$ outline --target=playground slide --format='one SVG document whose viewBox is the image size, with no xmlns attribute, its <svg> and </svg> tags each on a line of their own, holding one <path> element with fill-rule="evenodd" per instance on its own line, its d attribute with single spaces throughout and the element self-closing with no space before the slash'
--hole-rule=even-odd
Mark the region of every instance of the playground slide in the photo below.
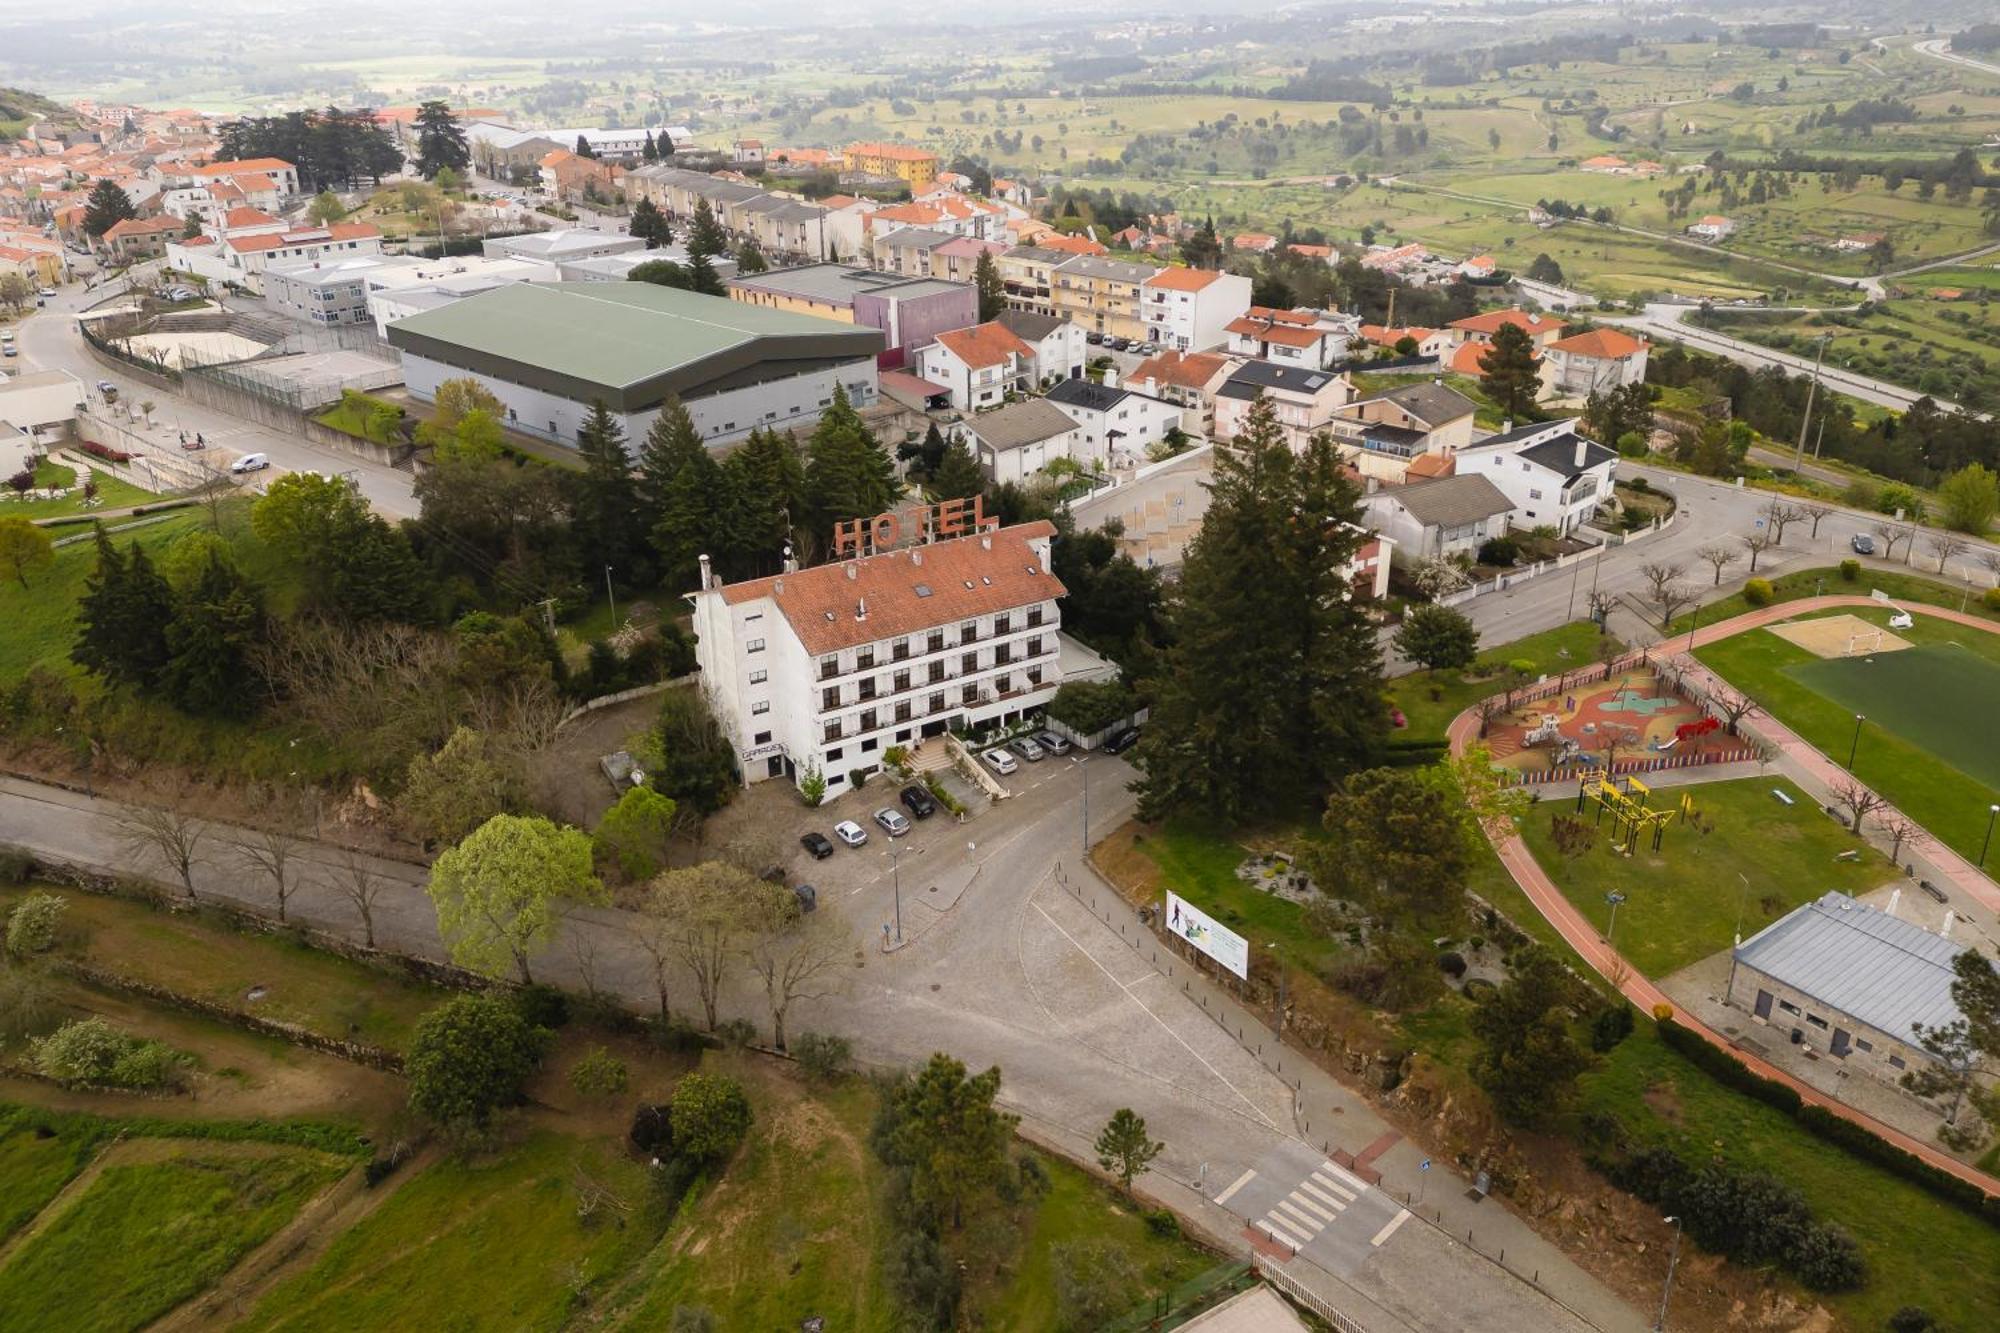
<svg viewBox="0 0 2000 1333">
<path fill-rule="evenodd" d="M 1673 749 L 1679 744 L 1682 738 L 1678 733 L 1673 738 L 1658 746 L 1657 751 L 1662 753 Z"/>
</svg>

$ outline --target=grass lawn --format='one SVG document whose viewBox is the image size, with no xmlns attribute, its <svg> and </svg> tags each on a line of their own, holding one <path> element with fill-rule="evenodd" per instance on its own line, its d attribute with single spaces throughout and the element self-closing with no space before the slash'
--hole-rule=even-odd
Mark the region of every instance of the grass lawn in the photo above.
<svg viewBox="0 0 2000 1333">
<path fill-rule="evenodd" d="M 1896 877 L 1892 866 L 1823 813 L 1787 779 L 1768 777 L 1659 789 L 1650 800 L 1654 809 L 1676 807 L 1683 791 L 1693 795 L 1696 810 L 1714 826 L 1707 835 L 1677 821 L 1668 826 L 1661 852 L 1650 852 L 1647 838 L 1629 859 L 1611 849 L 1608 820 L 1598 829 L 1595 846 L 1570 861 L 1556 850 L 1551 832 L 1552 816 L 1576 814 L 1574 801 L 1539 801 L 1522 820 L 1521 836 L 1570 901 L 1602 932 L 1610 926 L 1609 892 L 1624 894 L 1617 921 L 1617 947 L 1646 976 L 1659 978 L 1732 945 L 1740 902 L 1744 939 L 1796 906 L 1833 889 L 1860 895 Z M 1861 849 L 1859 861 L 1836 861 L 1837 854 Z M 1771 794 L 1783 790 L 1796 803 L 1788 808 Z M 1595 824 L 1593 807 L 1581 817 Z"/>
<path fill-rule="evenodd" d="M 105 1333 L 141 1328 L 214 1283 L 246 1253 L 283 1225 L 311 1195 L 340 1174 L 346 1164 L 296 1150 L 232 1150 L 205 1144 L 163 1161 L 140 1160 L 106 1167 L 77 1200 L 17 1250 L 0 1270 L 0 1330 L 45 1333 L 66 1329 Z"/>
<path fill-rule="evenodd" d="M 1888 714 L 1861 724 L 1858 747 L 1855 742 L 1855 707 L 1825 695 L 1797 673 L 1801 667 L 1823 672 L 1822 659 L 1762 628 L 1697 649 L 1700 660 L 1759 701 L 1778 719 L 1839 764 L 1854 750 L 1856 775 L 1960 854 L 1976 858 L 1988 824 L 1988 806 L 1998 798 L 1992 782 L 1952 766 L 1911 734 L 1893 729 L 1911 706 L 1906 700 L 1896 703 Z M 1981 679 L 1989 679 L 2000 658 L 2000 636 L 1918 617 L 1913 627 L 1896 632 L 1917 644 L 1959 644 L 1982 661 Z M 1945 713 L 1990 711 L 1993 701 L 1987 691 L 1943 695 L 1952 682 L 1932 673 L 1927 679 Z M 1884 607 L 1853 612 L 1872 624 L 1885 625 L 1890 612 Z"/>
<path fill-rule="evenodd" d="M 88 512 L 81 490 L 77 489 L 70 494 L 57 499 L 20 500 L 11 491 L 0 493 L 0 517 L 48 518 Z M 157 494 L 120 479 L 103 470 L 92 468 L 92 474 L 98 487 L 96 509 L 103 510 L 143 505 L 160 498 Z M 75 470 L 69 467 L 45 462 L 36 472 L 37 488 L 70 487 L 76 483 Z"/>
<path fill-rule="evenodd" d="M 1269 945 L 1287 966 L 1324 976 L 1341 955 L 1345 947 L 1310 927 L 1301 905 L 1248 884 L 1235 876 L 1235 869 L 1250 853 L 1244 846 L 1193 824 L 1177 822 L 1145 835 L 1138 848 L 1161 868 L 1163 884 L 1212 917 L 1249 938 L 1255 947 Z M 1280 841 L 1291 845 L 1300 839 L 1289 835 Z"/>
<path fill-rule="evenodd" d="M 2000 1328 L 2000 1230 L 1940 1201 L 1918 1187 L 1815 1138 L 1782 1113 L 1718 1083 L 1658 1041 L 1652 1024 L 1645 1023 L 1581 1080 L 1578 1110 L 1615 1116 L 1638 1140 L 1671 1144 L 1693 1162 L 1718 1157 L 1738 1167 L 1770 1172 L 1802 1192 L 1817 1217 L 1845 1228 L 1860 1246 L 1871 1274 L 1868 1284 L 1858 1292 L 1818 1296 L 1849 1329 L 1881 1329 L 1895 1310 L 1907 1304 L 1922 1307 L 1948 1329 Z"/>
<path fill-rule="evenodd" d="M 648 1237 L 643 1227 L 604 1220 L 591 1226 L 578 1219 L 573 1181 L 581 1171 L 635 1205 L 644 1195 L 643 1169 L 623 1153 L 590 1140 L 542 1131 L 490 1159 L 449 1159 L 404 1182 L 391 1198 L 332 1244 L 311 1267 L 274 1287 L 239 1327 L 245 1329 L 393 1329 L 511 1330 L 560 1327 L 575 1308 L 573 1286 L 593 1287 L 619 1272 Z"/>
<path fill-rule="evenodd" d="M 444 994 L 397 973 L 380 970 L 305 945 L 284 934 L 254 934 L 233 930 L 196 913 L 158 911 L 135 901 L 47 886 L 66 899 L 62 951 L 117 974 L 341 1039 L 351 1038 L 398 1051 L 404 1050 L 419 1017 L 442 1000 Z M 0 891 L 0 917 L 28 889 Z M 254 1002 L 245 999 L 252 987 L 262 987 L 264 995 Z"/>
<path fill-rule="evenodd" d="M 1970 597 L 1964 587 L 1913 571 L 1906 573 L 1864 567 L 1854 582 L 1843 581 L 1836 567 L 1820 567 L 1795 571 L 1773 578 L 1773 604 L 1822 595 L 1866 596 L 1872 591 L 1884 591 L 1896 601 L 1947 607 L 2000 625 L 2000 614 L 1985 608 L 1974 588 Z M 1704 605 L 1698 611 L 1686 613 L 1676 619 L 1666 637 L 1687 632 L 1693 624 L 1710 625 L 1754 609 L 1738 592 Z"/>
<path fill-rule="evenodd" d="M 1467 672 L 1443 670 L 1431 675 L 1420 670 L 1388 681 L 1386 694 L 1391 705 L 1402 710 L 1409 725 L 1391 734 L 1394 742 L 1442 741 L 1452 718 L 1476 701 L 1503 688 L 1499 674 L 1508 662 L 1526 662 L 1530 679 L 1582 666 L 1618 652 L 1623 646 L 1610 639 L 1601 650 L 1599 629 L 1593 622 L 1579 621 L 1504 644 L 1484 646 L 1479 661 Z"/>
<path fill-rule="evenodd" d="M 0 1243 L 28 1222 L 87 1164 L 97 1147 L 94 1135 L 60 1132 L 44 1136 L 36 1132 L 32 1116 L 25 1108 L 0 1106 Z"/>
<path fill-rule="evenodd" d="M 375 424 L 374 415 L 377 410 L 397 406 L 382 399 L 353 390 L 344 393 L 339 401 L 313 417 L 315 422 L 354 437 L 378 443 L 389 443 L 384 433 Z"/>
<path fill-rule="evenodd" d="M 0 637 L 0 681 L 14 681 L 35 665 L 45 665 L 66 674 L 73 670 L 67 656 L 76 632 L 76 603 L 84 591 L 86 579 L 96 562 L 94 542 L 84 541 L 57 550 L 51 567 L 31 576 L 26 590 L 16 581 L 0 581 L 0 623 L 8 628 Z M 195 510 L 139 530 L 128 537 L 113 537 L 116 544 L 139 543 L 154 557 L 199 521 Z"/>
</svg>

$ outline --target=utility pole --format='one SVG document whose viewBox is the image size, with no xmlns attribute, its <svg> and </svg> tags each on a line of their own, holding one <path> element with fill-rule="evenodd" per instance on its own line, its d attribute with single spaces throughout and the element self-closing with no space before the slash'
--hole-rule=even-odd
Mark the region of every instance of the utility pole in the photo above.
<svg viewBox="0 0 2000 1333">
<path fill-rule="evenodd" d="M 604 570 L 612 633 L 616 631 L 617 627 L 615 604 L 615 598 L 612 586 L 612 567 L 606 564 Z"/>
<path fill-rule="evenodd" d="M 1662 1219 L 1674 1223 L 1675 1231 L 1670 1254 L 1670 1262 L 1665 1282 L 1659 1314 L 1653 1326 L 1654 1333 L 1664 1333 L 1673 1280 L 1677 1264 L 1678 1252 L 1682 1231 L 1682 1219 L 1678 1216 Z"/>
<path fill-rule="evenodd" d="M 1808 398 L 1801 421 L 1797 446 L 1795 451 L 1794 472 L 1796 477 L 1802 467 L 1804 446 L 1826 347 L 1831 336 L 1830 332 L 1821 336 L 1812 378 L 1809 384 Z"/>
</svg>

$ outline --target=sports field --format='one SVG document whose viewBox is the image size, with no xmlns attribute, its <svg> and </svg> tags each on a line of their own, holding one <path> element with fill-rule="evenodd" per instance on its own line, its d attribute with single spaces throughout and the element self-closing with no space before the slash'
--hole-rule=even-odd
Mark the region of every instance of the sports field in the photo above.
<svg viewBox="0 0 2000 1333">
<path fill-rule="evenodd" d="M 1919 746 L 1973 778 L 2000 788 L 2000 666 L 1958 642 L 1925 644 L 1904 651 L 1814 660 L 1787 669 L 1792 678 L 1875 724 Z"/>
</svg>

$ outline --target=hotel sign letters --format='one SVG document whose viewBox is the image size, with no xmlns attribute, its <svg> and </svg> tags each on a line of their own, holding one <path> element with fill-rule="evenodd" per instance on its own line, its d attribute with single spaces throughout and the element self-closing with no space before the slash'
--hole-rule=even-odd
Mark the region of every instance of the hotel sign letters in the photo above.
<svg viewBox="0 0 2000 1333">
<path fill-rule="evenodd" d="M 983 497 L 976 496 L 969 499 L 952 499 L 930 506 L 886 512 L 873 517 L 836 523 L 832 540 L 832 557 L 838 559 L 887 551 L 908 544 L 958 537 L 999 527 L 999 519 L 983 514 Z"/>
</svg>

